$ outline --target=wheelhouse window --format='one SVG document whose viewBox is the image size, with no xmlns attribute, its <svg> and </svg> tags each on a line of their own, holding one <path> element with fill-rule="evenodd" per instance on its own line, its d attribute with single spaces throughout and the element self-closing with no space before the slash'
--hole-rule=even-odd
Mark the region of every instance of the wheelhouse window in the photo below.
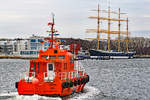
<svg viewBox="0 0 150 100">
<path fill-rule="evenodd" d="M 53 45 L 53 48 L 56 48 L 56 45 Z"/>
<path fill-rule="evenodd" d="M 42 54 L 41 59 L 47 59 L 49 57 L 45 55 L 43 55 Z"/>
<path fill-rule="evenodd" d="M 45 59 L 47 57 L 45 56 L 41 56 L 41 59 Z"/>
<path fill-rule="evenodd" d="M 54 56 L 49 56 L 49 59 L 56 59 L 56 56 L 52 55 Z"/>
<path fill-rule="evenodd" d="M 66 57 L 62 55 L 59 55 L 58 58 L 60 59 L 64 59 Z"/>
</svg>

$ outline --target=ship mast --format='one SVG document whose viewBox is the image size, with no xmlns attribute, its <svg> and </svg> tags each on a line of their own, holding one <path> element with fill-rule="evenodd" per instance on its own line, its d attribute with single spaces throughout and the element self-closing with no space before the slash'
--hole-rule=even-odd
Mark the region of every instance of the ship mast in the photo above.
<svg viewBox="0 0 150 100">
<path fill-rule="evenodd" d="M 126 43 L 126 52 L 128 53 L 129 52 L 128 45 L 129 40 L 128 35 L 129 35 L 128 28 L 128 21 L 129 23 L 128 19 L 128 17 L 126 23 L 127 21 L 127 28 L 126 26 L 127 30 L 126 28 L 127 32 Z"/>
<path fill-rule="evenodd" d="M 101 41 L 100 36 L 101 31 L 100 26 L 100 17 L 101 19 L 100 14 L 100 10 L 101 12 L 100 7 L 98 3 L 98 7 L 97 10 L 91 10 L 93 11 L 97 11 L 97 16 L 91 16 L 88 18 L 94 19 L 92 18 L 97 19 L 97 29 L 90 29 L 86 31 L 89 33 L 97 33 L 97 38 L 94 38 L 95 39 L 97 40 L 97 50 L 101 49 L 100 48 L 100 39 Z M 93 38 L 89 38 L 92 39 L 93 39 Z"/>
<path fill-rule="evenodd" d="M 55 26 L 54 21 L 54 14 L 53 16 L 53 21 L 51 25 L 51 29 L 52 37 L 51 35 L 52 42 L 51 40 L 52 43 L 51 48 L 53 48 L 53 41 L 54 37 L 53 37 L 55 32 L 54 31 L 54 24 Z"/>
<path fill-rule="evenodd" d="M 56 34 L 55 33 L 57 32 L 54 27 L 55 24 L 54 19 L 55 21 L 54 17 L 54 13 L 53 15 L 52 13 L 53 21 L 48 23 L 48 26 L 50 26 L 50 30 L 46 31 L 50 34 L 48 35 L 52 37 L 50 38 L 44 39 L 50 41 L 50 45 L 51 43 L 50 48 L 53 48 L 54 42 L 56 44 L 57 40 L 58 39 L 54 39 L 54 37 Z M 56 46 L 57 46 L 58 45 L 56 45 Z"/>
<path fill-rule="evenodd" d="M 100 44 L 99 42 L 100 38 L 100 31 L 99 33 L 100 27 L 100 19 L 99 21 L 100 16 L 100 12 L 99 3 L 98 6 L 98 11 L 97 24 L 98 24 L 97 27 L 97 50 L 101 49 L 100 48 Z"/>
<path fill-rule="evenodd" d="M 119 12 L 118 17 L 119 21 L 118 19 L 118 52 L 120 52 L 120 33 L 121 29 L 120 18 L 120 9 L 119 7 Z"/>
<path fill-rule="evenodd" d="M 108 50 L 110 53 L 110 27 L 111 23 L 110 22 L 110 5 L 108 8 Z"/>
<path fill-rule="evenodd" d="M 109 5 L 108 10 L 100 10 L 99 8 L 99 4 L 98 6 L 98 10 L 93 10 L 91 11 L 96 11 L 98 12 L 98 16 L 91 16 L 88 18 L 93 19 L 97 19 L 97 29 L 87 29 L 86 32 L 89 33 L 97 33 L 97 38 L 89 38 L 87 39 L 92 39 L 97 40 L 97 49 L 100 49 L 100 46 L 99 41 L 102 40 L 107 40 L 108 44 L 107 46 L 107 50 L 110 52 L 111 51 L 110 47 L 111 49 L 110 44 L 111 40 L 114 41 L 118 41 L 118 52 L 122 51 L 120 49 L 120 45 L 121 41 L 125 41 L 123 40 L 121 40 L 120 37 L 122 35 L 126 35 L 126 40 L 125 38 L 126 44 L 126 50 L 127 48 L 126 52 L 129 52 L 128 47 L 128 41 L 129 43 L 128 38 L 129 33 L 128 30 L 128 17 L 127 19 L 121 18 L 121 14 L 126 14 L 127 13 L 122 13 L 120 12 L 120 8 L 119 7 L 119 12 L 112 11 L 111 12 L 110 7 Z M 100 26 L 100 20 L 103 21 L 108 21 L 108 27 L 107 31 L 106 29 L 101 29 Z M 114 31 L 115 30 L 111 30 L 111 22 L 118 22 L 118 30 Z M 125 27 L 127 27 L 126 31 L 121 31 L 121 22 L 127 22 L 127 26 Z M 118 39 L 111 39 L 110 35 L 112 34 L 113 36 L 113 34 L 116 35 L 116 34 L 118 35 Z M 101 12 L 102 13 L 107 13 L 108 15 L 108 17 L 101 17 L 99 13 Z M 107 39 L 106 39 L 102 37 L 100 39 L 100 33 L 102 34 L 106 34 L 108 35 Z M 110 14 L 117 14 L 118 16 L 118 18 L 111 18 Z"/>
</svg>

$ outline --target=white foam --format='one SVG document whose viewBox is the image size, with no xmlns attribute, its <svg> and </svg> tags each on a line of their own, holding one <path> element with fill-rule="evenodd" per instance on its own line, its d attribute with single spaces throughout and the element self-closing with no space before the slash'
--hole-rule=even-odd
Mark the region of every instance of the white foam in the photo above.
<svg viewBox="0 0 150 100">
<path fill-rule="evenodd" d="M 8 99 L 6 100 L 63 100 L 59 97 L 49 97 L 36 95 L 28 96 L 22 95 L 18 95 L 18 93 L 17 92 L 14 92 L 10 93 L 4 93 L 0 94 L 1 97 L 8 97 Z M 85 92 L 83 93 L 79 93 L 73 94 L 73 96 L 67 99 L 72 100 L 80 100 L 89 99 L 95 96 L 100 94 L 100 92 L 97 88 L 90 86 L 85 86 Z"/>
<path fill-rule="evenodd" d="M 71 98 L 68 99 L 71 100 L 82 100 L 89 99 L 95 96 L 100 94 L 101 93 L 100 90 L 97 89 L 97 88 L 90 86 L 85 86 L 86 92 L 84 93 L 78 94 L 75 96 Z"/>
<path fill-rule="evenodd" d="M 16 92 L 11 92 L 9 93 L 0 93 L 0 97 L 5 96 L 17 96 L 19 94 Z"/>
<path fill-rule="evenodd" d="M 36 95 L 28 96 L 22 95 L 18 95 L 18 93 L 17 92 L 14 92 L 10 93 L 2 93 L 1 92 L 0 97 L 5 97 L 9 98 L 5 100 L 42 100 L 40 99 L 45 100 L 61 100 L 61 98 L 59 97 L 49 97 Z"/>
<path fill-rule="evenodd" d="M 36 95 L 30 96 L 24 96 L 20 95 L 22 96 L 19 95 L 13 98 L 7 100 L 42 100 L 40 99 L 45 100 L 61 100 L 61 98 L 59 97 L 48 97 Z"/>
</svg>

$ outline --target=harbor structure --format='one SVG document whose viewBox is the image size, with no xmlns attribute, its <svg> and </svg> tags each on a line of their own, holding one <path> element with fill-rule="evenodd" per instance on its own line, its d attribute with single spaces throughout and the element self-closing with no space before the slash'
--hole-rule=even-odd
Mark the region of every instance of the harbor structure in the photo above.
<svg viewBox="0 0 150 100">
<path fill-rule="evenodd" d="M 40 51 L 41 50 L 45 51 L 46 50 L 49 48 L 49 41 L 46 41 L 43 39 L 47 37 L 39 36 L 32 35 L 31 37 L 23 39 L 4 39 L 0 41 L 0 56 L 15 56 L 13 57 L 17 56 L 18 58 L 18 56 L 26 58 L 26 57 L 33 58 L 37 57 Z M 70 50 L 70 45 L 60 45 L 60 47 L 61 49 Z"/>
</svg>

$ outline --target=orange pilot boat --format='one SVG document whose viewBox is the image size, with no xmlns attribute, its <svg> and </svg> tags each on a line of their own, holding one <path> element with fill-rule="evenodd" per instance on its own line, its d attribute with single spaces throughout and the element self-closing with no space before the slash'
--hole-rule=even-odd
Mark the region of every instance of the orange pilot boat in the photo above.
<svg viewBox="0 0 150 100">
<path fill-rule="evenodd" d="M 30 60 L 30 65 L 29 72 L 26 72 L 23 76 L 19 82 L 16 82 L 16 87 L 18 90 L 18 94 L 21 95 L 32 95 L 37 94 L 37 95 L 64 96 L 69 95 L 75 92 L 82 92 L 85 85 L 89 80 L 89 76 L 85 73 L 85 69 L 80 65 L 78 61 L 74 61 L 74 54 L 71 53 L 66 50 L 60 49 L 59 46 L 60 40 L 55 37 L 57 31 L 54 28 L 54 15 L 53 18 L 53 22 L 47 24 L 50 26 L 50 31 L 47 31 L 51 37 L 44 40 L 50 41 L 49 42 L 49 48 L 45 51 L 43 51 L 41 50 L 36 60 Z"/>
</svg>

